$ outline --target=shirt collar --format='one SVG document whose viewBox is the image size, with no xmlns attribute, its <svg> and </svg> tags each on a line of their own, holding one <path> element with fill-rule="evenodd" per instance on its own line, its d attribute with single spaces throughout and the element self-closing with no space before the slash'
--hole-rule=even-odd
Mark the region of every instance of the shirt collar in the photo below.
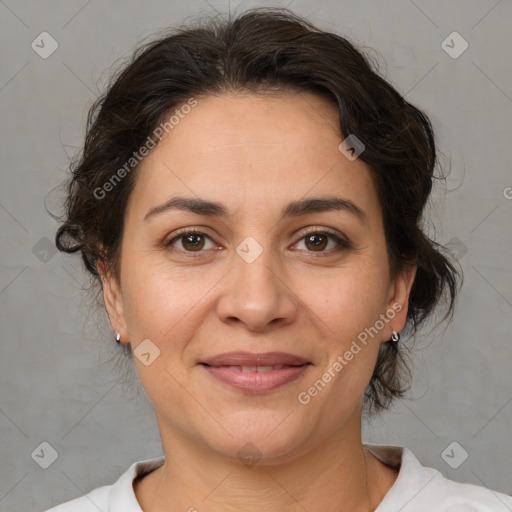
<svg viewBox="0 0 512 512">
<path fill-rule="evenodd" d="M 428 478 L 432 479 L 434 475 L 416 471 L 421 467 L 419 462 L 409 449 L 403 447 L 365 443 L 363 446 L 383 463 L 399 470 L 397 479 L 375 512 L 388 512 L 387 504 L 393 502 L 393 507 L 404 500 L 403 492 L 410 491 L 411 483 L 411 474 L 421 474 L 423 479 Z M 123 475 L 111 486 L 109 498 L 109 512 L 143 512 L 137 500 L 133 487 L 133 481 L 137 476 L 148 473 L 162 466 L 166 457 L 162 456 L 157 458 L 149 459 L 133 463 Z M 437 473 L 434 469 L 430 471 Z M 429 468 L 421 468 L 424 470 Z"/>
<path fill-rule="evenodd" d="M 363 445 L 383 463 L 399 470 L 397 478 L 380 503 L 375 512 L 393 512 L 404 509 L 407 505 L 411 506 L 406 510 L 419 510 L 419 505 L 413 502 L 423 490 L 429 485 L 431 481 L 441 476 L 440 472 L 433 468 L 423 466 L 415 456 L 408 448 L 404 447 L 370 444 Z"/>
<path fill-rule="evenodd" d="M 111 487 L 109 498 L 109 512 L 143 512 L 137 500 L 133 487 L 133 480 L 138 476 L 152 471 L 163 465 L 165 458 L 162 456 L 154 459 L 148 459 L 134 463 L 128 469 Z"/>
</svg>

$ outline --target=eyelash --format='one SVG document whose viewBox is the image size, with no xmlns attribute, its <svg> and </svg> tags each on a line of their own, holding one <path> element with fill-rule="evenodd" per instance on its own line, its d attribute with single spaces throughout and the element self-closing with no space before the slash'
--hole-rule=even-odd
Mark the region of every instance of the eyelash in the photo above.
<svg viewBox="0 0 512 512">
<path fill-rule="evenodd" d="M 352 249 L 352 245 L 349 241 L 338 236 L 334 233 L 326 229 L 321 230 L 317 228 L 312 228 L 303 234 L 297 243 L 307 237 L 314 234 L 325 235 L 329 238 L 337 243 L 339 247 L 325 251 L 307 251 L 315 257 L 323 255 L 330 256 L 333 252 L 337 252 L 344 250 Z M 187 235 L 195 234 L 204 236 L 213 241 L 209 235 L 195 228 L 185 228 L 177 232 L 173 238 L 163 244 L 165 249 L 176 250 L 180 252 L 185 253 L 190 257 L 196 257 L 205 252 L 204 250 L 196 251 L 189 251 L 177 249 L 171 247 L 173 243 L 181 238 L 183 238 Z"/>
</svg>

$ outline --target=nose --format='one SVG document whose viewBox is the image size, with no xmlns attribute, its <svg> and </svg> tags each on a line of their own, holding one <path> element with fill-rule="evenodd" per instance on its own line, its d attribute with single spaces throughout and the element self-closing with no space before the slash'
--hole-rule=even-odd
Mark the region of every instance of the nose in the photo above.
<svg viewBox="0 0 512 512">
<path fill-rule="evenodd" d="M 244 256 L 243 250 L 234 254 L 233 267 L 223 281 L 220 298 L 217 304 L 217 314 L 222 321 L 230 324 L 241 323 L 250 331 L 259 332 L 281 327 L 293 322 L 296 318 L 299 301 L 290 279 L 285 270 L 285 266 L 281 264 L 278 256 L 265 247 L 261 253 L 252 261 Z"/>
</svg>

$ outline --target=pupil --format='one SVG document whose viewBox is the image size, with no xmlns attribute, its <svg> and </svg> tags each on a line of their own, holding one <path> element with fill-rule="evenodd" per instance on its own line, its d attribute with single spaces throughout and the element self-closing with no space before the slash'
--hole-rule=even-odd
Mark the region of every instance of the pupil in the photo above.
<svg viewBox="0 0 512 512">
<path fill-rule="evenodd" d="M 317 248 L 324 248 L 325 246 L 325 238 L 324 235 L 313 234 L 315 235 L 310 235 L 308 239 L 310 243 L 311 241 L 313 245 L 313 246 Z M 323 241 L 318 239 L 322 239 L 323 237 Z"/>
<path fill-rule="evenodd" d="M 193 234 L 191 234 L 187 236 L 186 235 L 185 240 L 186 240 L 185 245 L 190 244 L 191 247 L 196 248 L 200 248 L 202 247 L 201 240 L 201 235 Z"/>
</svg>

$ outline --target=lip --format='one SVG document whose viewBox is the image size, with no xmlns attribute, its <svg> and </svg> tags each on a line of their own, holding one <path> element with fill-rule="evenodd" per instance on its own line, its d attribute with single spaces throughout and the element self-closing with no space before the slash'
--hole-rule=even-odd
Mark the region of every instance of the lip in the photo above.
<svg viewBox="0 0 512 512">
<path fill-rule="evenodd" d="M 218 355 L 199 363 L 212 377 L 236 389 L 250 393 L 263 393 L 272 391 L 296 380 L 307 371 L 311 363 L 296 355 L 280 352 L 271 352 L 258 354 L 246 352 L 231 352 Z M 276 366 L 279 368 L 263 371 L 255 371 L 258 366 Z M 253 368 L 245 368 L 245 371 L 241 371 L 241 366 Z"/>
<path fill-rule="evenodd" d="M 218 367 L 203 365 L 202 366 L 212 377 L 236 389 L 250 393 L 263 393 L 272 391 L 298 379 L 311 365 L 308 363 L 298 366 L 289 366 L 276 370 L 272 370 L 264 372 L 250 371 L 246 373 L 228 366 L 218 366 Z"/>
<path fill-rule="evenodd" d="M 237 352 L 230 352 L 217 355 L 202 361 L 201 364 L 205 364 L 209 366 L 217 367 L 222 366 L 272 366 L 276 365 L 299 366 L 310 362 L 299 356 L 282 352 L 253 353 L 249 352 L 239 351 Z"/>
</svg>

